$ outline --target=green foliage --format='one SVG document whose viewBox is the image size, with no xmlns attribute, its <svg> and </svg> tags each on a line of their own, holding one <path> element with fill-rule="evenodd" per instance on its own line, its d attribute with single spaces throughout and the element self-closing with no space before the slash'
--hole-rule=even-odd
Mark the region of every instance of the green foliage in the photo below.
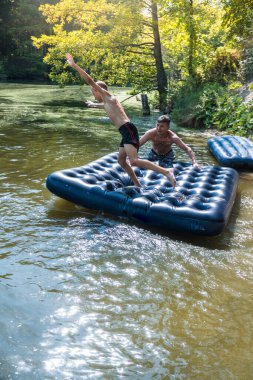
<svg viewBox="0 0 253 380">
<path fill-rule="evenodd" d="M 150 74 L 146 68 L 149 63 L 153 64 L 154 60 L 151 53 L 150 42 L 144 39 L 140 40 L 142 15 L 137 11 L 138 1 L 129 7 L 129 2 L 116 1 L 117 6 L 110 1 L 104 0 L 91 1 L 77 0 L 71 3 L 67 0 L 60 0 L 54 5 L 44 4 L 40 9 L 48 23 L 54 24 L 53 33 L 46 35 L 42 35 L 38 38 L 34 37 L 33 42 L 37 48 L 46 47 L 48 52 L 43 60 L 51 66 L 50 78 L 61 84 L 80 81 L 80 77 L 73 72 L 66 64 L 65 55 L 67 51 L 71 52 L 78 64 L 86 70 L 96 79 L 105 80 L 108 84 L 123 85 L 131 83 L 142 87 L 144 82 L 149 82 Z"/>
<path fill-rule="evenodd" d="M 226 133 L 234 134 L 244 136 L 248 136 L 252 135 L 253 119 L 253 104 L 248 103 L 244 103 L 242 97 L 233 93 L 226 88 L 216 88 L 206 87 L 200 97 L 198 103 L 195 107 L 196 113 L 196 118 L 202 120 L 205 127 L 214 127 L 222 131 L 226 131 Z"/>
<path fill-rule="evenodd" d="M 66 51 L 71 51 L 80 66 L 84 67 L 95 78 L 104 80 L 110 84 L 121 85 L 133 85 L 137 91 L 143 89 L 151 91 L 160 86 L 162 77 L 159 73 L 158 66 L 158 59 L 154 59 L 154 54 L 157 40 L 154 36 L 152 7 L 159 5 L 159 30 L 162 44 L 163 64 L 167 74 L 168 80 L 179 79 L 187 80 L 189 76 L 199 81 L 203 79 L 209 57 L 214 57 L 217 47 L 225 45 L 226 29 L 221 27 L 222 15 L 221 6 L 215 1 L 208 2 L 201 0 L 192 1 L 188 0 L 156 1 L 150 0 L 126 1 L 92 0 L 88 1 L 80 0 L 73 2 L 66 0 L 60 0 L 53 5 L 45 4 L 40 9 L 47 22 L 53 25 L 53 33 L 33 38 L 34 45 L 39 48 L 43 47 L 48 50 L 44 61 L 50 65 L 51 69 L 50 78 L 62 85 L 68 81 L 76 80 L 74 75 L 65 75 L 64 71 L 69 70 L 63 60 Z"/>
<path fill-rule="evenodd" d="M 242 83 L 239 81 L 232 81 L 234 82 L 230 82 L 227 87 L 228 89 L 232 91 L 236 90 L 240 90 L 242 86 Z"/>
<path fill-rule="evenodd" d="M 11 53 L 14 48 L 15 50 L 16 46 L 14 39 L 14 33 L 11 32 L 13 21 L 13 14 L 15 13 L 15 9 L 16 5 L 14 1 L 10 0 L 3 0 L 5 1 L 1 1 L 0 7 L 1 11 L 0 18 L 0 54 L 1 56 L 5 56 Z"/>
<path fill-rule="evenodd" d="M 38 50 L 32 45 L 31 36 L 32 34 L 37 35 L 50 31 L 51 27 L 46 23 L 38 9 L 38 6 L 45 0 L 5 0 L 1 2 L 0 31 L 0 55 L 2 59 L 4 70 L 4 74 L 7 78 L 16 79 L 32 79 L 45 80 L 47 76 L 48 67 L 42 63 L 43 55 L 43 49 Z"/>
<path fill-rule="evenodd" d="M 242 54 L 242 59 L 240 63 L 240 75 L 244 81 L 247 81 L 253 79 L 253 48 L 252 44 L 246 48 L 244 48 Z"/>
<path fill-rule="evenodd" d="M 14 56 L 7 59 L 4 65 L 5 69 L 5 73 L 6 73 L 9 79 L 14 79 L 37 80 L 47 80 L 47 71 L 48 67 L 38 57 L 38 53 L 36 54 L 30 54 L 25 57 L 20 57 Z"/>
<path fill-rule="evenodd" d="M 211 81 L 216 81 L 225 84 L 232 80 L 230 78 L 236 78 L 238 74 L 239 65 L 240 59 L 240 55 L 238 50 L 229 48 L 224 46 L 216 49 L 215 53 L 213 55 L 209 61 L 206 67 L 206 80 Z"/>
<path fill-rule="evenodd" d="M 230 29 L 230 35 L 235 35 L 246 38 L 252 36 L 253 30 L 253 4 L 252 0 L 222 0 L 224 7 L 225 11 L 224 24 L 228 25 Z"/>
<path fill-rule="evenodd" d="M 189 68 L 194 73 L 193 77 L 205 79 L 206 67 L 214 56 L 217 48 L 226 45 L 226 38 L 227 32 L 226 28 L 222 27 L 222 17 L 223 15 L 222 8 L 217 2 L 213 1 L 194 0 L 192 3 L 190 0 L 170 0 L 172 1 L 163 0 L 164 14 L 160 24 L 163 47 L 167 48 L 164 52 L 165 63 L 170 77 L 179 77 L 183 80 L 188 80 L 189 74 Z"/>
<path fill-rule="evenodd" d="M 196 83 L 191 80 L 185 82 L 180 84 L 174 89 L 174 93 L 171 99 L 173 107 L 171 116 L 174 121 L 179 124 L 187 125 L 191 126 L 194 125 L 196 118 L 196 112 L 195 108 L 198 103 L 203 90 L 202 86 L 197 86 Z"/>
<path fill-rule="evenodd" d="M 149 93 L 149 102 L 152 108 L 155 109 L 159 109 L 159 95 L 157 91 L 154 91 Z"/>
<path fill-rule="evenodd" d="M 5 73 L 3 63 L 0 62 L 0 78 L 2 75 L 3 77 Z"/>
<path fill-rule="evenodd" d="M 190 85 L 182 87 L 174 98 L 174 106 L 172 114 L 172 119 L 176 122 L 183 125 L 187 125 L 187 121 L 192 126 L 208 128 L 216 128 L 221 131 L 226 131 L 226 133 L 244 136 L 252 136 L 253 128 L 253 103 L 244 103 L 242 97 L 235 93 L 235 91 L 216 83 L 209 83 L 197 88 L 191 87 Z M 238 87 L 238 83 L 234 83 L 229 87 Z"/>
</svg>

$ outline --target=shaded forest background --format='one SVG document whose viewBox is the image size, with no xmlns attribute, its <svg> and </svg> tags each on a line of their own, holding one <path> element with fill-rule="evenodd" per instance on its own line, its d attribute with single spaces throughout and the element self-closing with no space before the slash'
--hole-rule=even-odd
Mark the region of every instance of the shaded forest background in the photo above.
<svg viewBox="0 0 253 380">
<path fill-rule="evenodd" d="M 132 94 L 142 92 L 148 95 L 152 107 L 171 114 L 174 121 L 182 125 L 200 128 L 216 128 L 241 135 L 252 136 L 253 122 L 253 109 L 251 95 L 246 102 L 244 95 L 253 91 L 253 0 L 247 0 L 110 0 L 46 0 L 0 0 L 0 80 L 5 81 L 16 80 L 56 83 L 61 86 L 72 83 L 80 83 L 80 77 L 67 67 L 65 60 L 65 51 L 70 51 L 81 66 L 97 79 L 105 80 L 109 85 L 132 87 Z"/>
</svg>

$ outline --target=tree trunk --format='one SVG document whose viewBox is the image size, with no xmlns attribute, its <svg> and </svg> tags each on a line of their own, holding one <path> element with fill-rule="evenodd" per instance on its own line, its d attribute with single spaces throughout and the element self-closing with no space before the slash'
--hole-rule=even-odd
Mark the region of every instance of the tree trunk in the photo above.
<svg viewBox="0 0 253 380">
<path fill-rule="evenodd" d="M 194 64 L 193 65 L 194 57 L 194 53 L 196 38 L 194 23 L 193 10 L 193 0 L 189 0 L 189 48 L 188 67 L 188 71 L 190 78 L 194 79 L 195 75 Z"/>
<path fill-rule="evenodd" d="M 147 116 L 150 115 L 150 109 L 149 105 L 148 96 L 145 94 L 141 94 L 142 107 L 143 111 L 143 116 Z"/>
<path fill-rule="evenodd" d="M 152 23 L 152 27 L 154 39 L 154 54 L 156 66 L 157 77 L 157 81 L 159 97 L 159 110 L 165 112 L 166 110 L 166 106 L 167 84 L 167 78 L 164 67 L 163 63 L 161 47 L 161 43 L 158 22 L 158 16 L 157 1 L 153 0 L 151 1 Z"/>
</svg>

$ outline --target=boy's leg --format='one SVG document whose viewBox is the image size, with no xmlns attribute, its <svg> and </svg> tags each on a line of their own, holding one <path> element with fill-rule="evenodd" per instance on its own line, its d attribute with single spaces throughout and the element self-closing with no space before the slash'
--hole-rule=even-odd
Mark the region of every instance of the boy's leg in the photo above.
<svg viewBox="0 0 253 380">
<path fill-rule="evenodd" d="M 141 187 L 141 185 L 136 176 L 136 175 L 131 167 L 127 162 L 126 159 L 127 159 L 127 155 L 125 149 L 125 148 L 120 147 L 119 150 L 119 154 L 118 161 L 121 166 L 127 173 L 130 177 L 133 182 L 136 186 Z M 137 153 L 137 150 L 136 151 Z"/>
<path fill-rule="evenodd" d="M 165 175 L 172 184 L 173 187 L 177 186 L 176 185 L 176 180 L 174 175 L 174 171 L 173 169 L 169 169 L 163 168 L 147 160 L 141 159 L 138 157 L 138 153 L 136 148 L 133 145 L 129 144 L 125 144 L 124 147 L 126 153 L 129 159 L 131 165 L 155 171 Z"/>
</svg>

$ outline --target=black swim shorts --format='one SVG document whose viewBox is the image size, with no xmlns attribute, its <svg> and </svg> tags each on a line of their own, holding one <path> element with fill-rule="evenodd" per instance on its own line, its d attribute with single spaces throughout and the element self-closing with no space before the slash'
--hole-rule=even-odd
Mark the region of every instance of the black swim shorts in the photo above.
<svg viewBox="0 0 253 380">
<path fill-rule="evenodd" d="M 158 161 L 159 165 L 160 166 L 166 168 L 173 167 L 173 163 L 175 159 L 175 155 L 173 149 L 171 149 L 164 155 L 159 155 L 152 149 L 151 149 L 148 155 L 147 159 L 152 162 Z"/>
<path fill-rule="evenodd" d="M 120 145 L 120 147 L 124 147 L 125 144 L 130 144 L 136 147 L 137 151 L 139 148 L 139 136 L 138 131 L 136 127 L 133 123 L 129 122 L 128 122 L 124 124 L 119 128 L 119 129 L 120 134 L 122 135 L 122 139 Z"/>
</svg>

